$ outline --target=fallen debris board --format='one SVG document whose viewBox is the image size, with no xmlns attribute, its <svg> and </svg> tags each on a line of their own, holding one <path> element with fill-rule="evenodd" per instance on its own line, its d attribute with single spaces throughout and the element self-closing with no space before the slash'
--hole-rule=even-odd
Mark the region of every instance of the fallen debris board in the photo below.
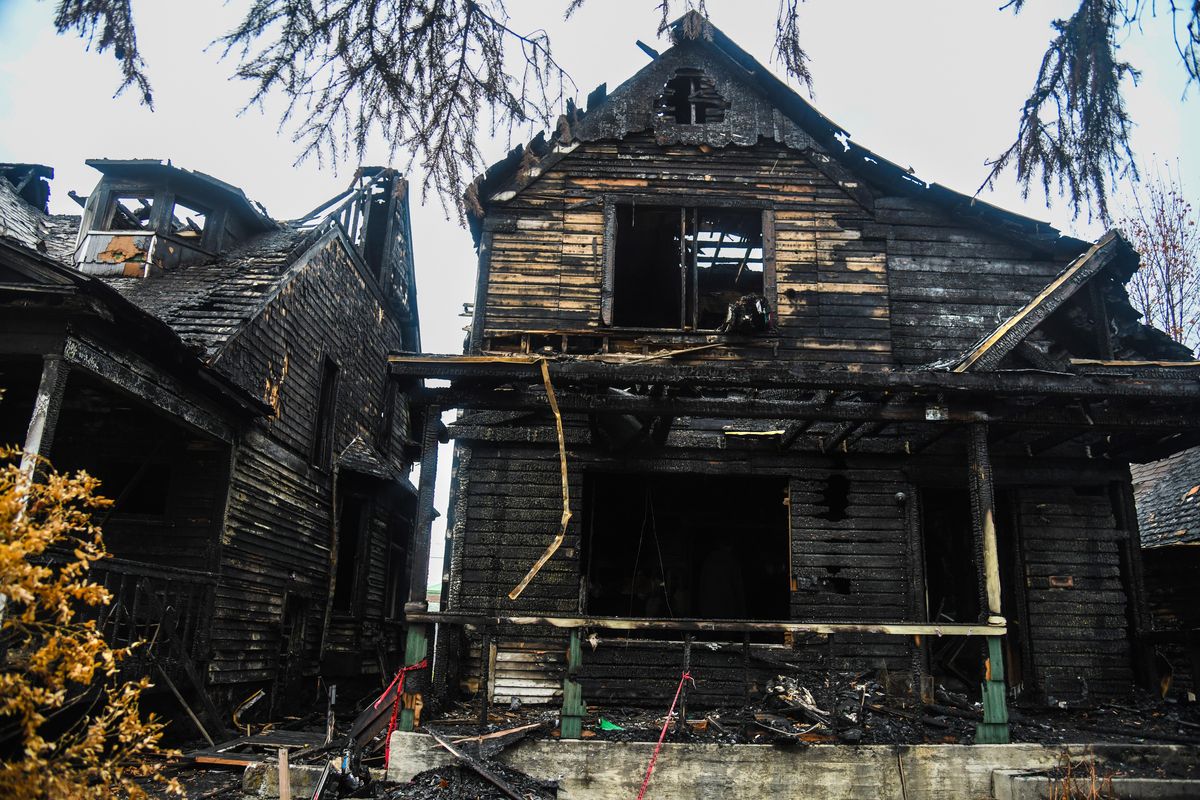
<svg viewBox="0 0 1200 800">
<path fill-rule="evenodd" d="M 211 748 L 195 751 L 185 754 L 185 758 L 197 764 L 232 766 L 244 766 L 262 761 L 275 756 L 280 748 L 287 749 L 309 748 L 322 744 L 324 740 L 324 732 L 306 731 L 271 731 L 257 735 L 241 737 L 218 744 Z"/>
</svg>

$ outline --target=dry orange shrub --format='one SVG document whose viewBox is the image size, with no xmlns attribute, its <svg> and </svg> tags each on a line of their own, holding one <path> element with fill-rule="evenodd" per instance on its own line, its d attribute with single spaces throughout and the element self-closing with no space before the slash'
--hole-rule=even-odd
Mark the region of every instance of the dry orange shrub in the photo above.
<svg viewBox="0 0 1200 800">
<path fill-rule="evenodd" d="M 111 603 L 109 591 L 88 579 L 90 565 L 107 556 L 99 528 L 92 522 L 91 513 L 111 503 L 96 493 L 99 481 L 83 472 L 72 475 L 41 468 L 32 482 L 20 472 L 20 449 L 0 447 L 0 716 L 0 798 L 110 798 L 117 794 L 144 799 L 146 793 L 134 779 L 139 761 L 158 754 L 165 723 L 139 710 L 140 693 L 149 685 L 148 679 L 120 682 L 117 678 L 118 663 L 128 651 L 109 648 L 92 620 L 83 618 L 81 609 Z M 66 556 L 52 563 L 43 557 L 51 552 Z M 178 783 L 164 780 L 167 789 L 179 794 Z"/>
</svg>

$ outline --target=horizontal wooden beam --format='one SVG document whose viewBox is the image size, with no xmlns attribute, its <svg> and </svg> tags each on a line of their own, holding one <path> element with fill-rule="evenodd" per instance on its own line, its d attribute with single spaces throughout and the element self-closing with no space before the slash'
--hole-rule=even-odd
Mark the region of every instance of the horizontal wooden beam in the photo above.
<svg viewBox="0 0 1200 800">
<path fill-rule="evenodd" d="M 1081 431 L 1142 431 L 1171 432 L 1200 429 L 1200 413 L 1156 414 L 1150 411 L 1107 411 L 1094 408 L 1085 416 L 1072 409 L 1041 408 L 1026 410 L 1016 407 L 987 410 L 967 405 L 967 397 L 952 406 L 914 398 L 906 402 L 848 400 L 831 402 L 752 397 L 656 397 L 619 393 L 596 393 L 555 388 L 559 406 L 564 412 L 729 419 L 809 420 L 849 423 L 874 422 L 926 423 L 941 426 L 977 422 L 1033 428 L 1066 429 Z M 479 410 L 542 410 L 550 408 L 545 391 L 532 385 L 528 388 L 503 388 L 431 387 L 413 390 L 409 396 L 413 404 Z"/>
<path fill-rule="evenodd" d="M 928 623 L 855 623 L 641 618 L 542 616 L 496 616 L 492 617 L 438 612 L 411 612 L 406 614 L 408 622 L 468 625 L 479 627 L 507 625 L 521 627 L 548 627 L 562 629 L 594 628 L 621 631 L 659 631 L 753 633 L 872 634 L 903 636 L 997 636 L 1007 633 L 1007 624 L 961 623 L 932 624 Z"/>
<path fill-rule="evenodd" d="M 806 363 L 754 364 L 752 370 L 744 364 L 710 364 L 684 365 L 659 360 L 643 364 L 580 357 L 549 360 L 549 372 L 555 385 L 623 386 L 656 384 L 696 387 L 731 388 L 824 389 L 838 391 L 903 390 L 928 394 L 1037 397 L 1050 396 L 1089 398 L 1156 398 L 1177 403 L 1200 401 L 1200 380 L 1182 378 L 1177 380 L 1123 376 L 1071 375 L 1022 370 L 975 373 L 957 373 L 933 370 L 891 371 L 844 371 L 818 367 Z M 394 355 L 389 358 L 391 373 L 406 378 L 514 382 L 536 377 L 536 357 L 507 357 L 427 355 Z M 740 341 L 729 343 L 732 348 L 754 342 Z"/>
</svg>

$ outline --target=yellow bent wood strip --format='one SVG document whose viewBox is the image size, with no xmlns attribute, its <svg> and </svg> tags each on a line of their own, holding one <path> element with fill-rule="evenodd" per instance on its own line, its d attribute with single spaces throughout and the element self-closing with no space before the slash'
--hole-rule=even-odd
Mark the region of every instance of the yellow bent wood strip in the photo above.
<svg viewBox="0 0 1200 800">
<path fill-rule="evenodd" d="M 563 509 L 559 532 L 543 554 L 508 595 L 510 600 L 516 600 L 549 559 L 553 556 L 563 542 L 572 513 L 569 506 L 569 487 L 565 443 L 565 437 L 562 417 L 550 378 L 547 361 L 542 357 L 538 362 L 549 404 L 554 415 L 559 449 L 561 476 Z"/>
</svg>

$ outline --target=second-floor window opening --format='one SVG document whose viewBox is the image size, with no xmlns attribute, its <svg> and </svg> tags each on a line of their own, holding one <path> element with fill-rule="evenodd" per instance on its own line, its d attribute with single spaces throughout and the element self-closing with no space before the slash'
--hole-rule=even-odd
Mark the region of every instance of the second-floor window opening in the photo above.
<svg viewBox="0 0 1200 800">
<path fill-rule="evenodd" d="M 170 224 L 170 231 L 174 236 L 191 241 L 198 245 L 203 235 L 207 218 L 208 212 L 196 206 L 177 200 L 174 204 L 172 218 Z"/>
<path fill-rule="evenodd" d="M 318 400 L 317 413 L 314 426 L 311 464 L 319 468 L 327 468 L 330 464 L 332 456 L 334 425 L 334 415 L 337 392 L 338 364 L 330 358 L 326 356 L 323 361 Z"/>
<path fill-rule="evenodd" d="M 113 231 L 153 231 L 153 195 L 119 195 L 114 197 L 111 202 L 110 216 L 106 228 Z"/>
<path fill-rule="evenodd" d="M 723 328 L 732 305 L 747 295 L 762 295 L 765 289 L 762 214 L 759 210 L 620 204 L 616 208 L 616 243 L 613 268 L 613 325 L 624 327 L 670 328 L 714 331 Z"/>
</svg>

